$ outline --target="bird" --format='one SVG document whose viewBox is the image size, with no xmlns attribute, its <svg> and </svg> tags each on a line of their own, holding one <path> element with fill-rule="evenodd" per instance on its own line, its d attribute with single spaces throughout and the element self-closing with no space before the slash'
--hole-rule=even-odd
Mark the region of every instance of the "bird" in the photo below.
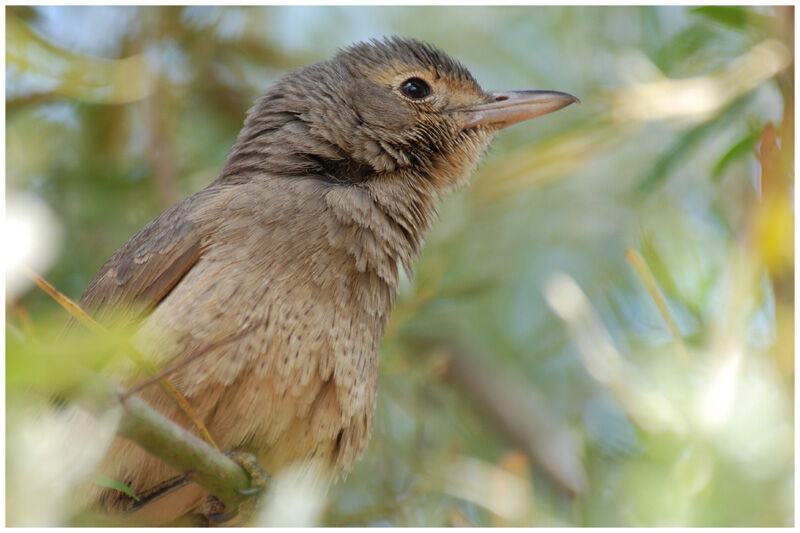
<svg viewBox="0 0 800 533">
<path fill-rule="evenodd" d="M 133 327 L 131 341 L 157 368 L 167 368 L 202 350 L 203 355 L 178 366 L 168 377 L 195 410 L 220 448 L 251 454 L 268 474 L 278 474 L 290 465 L 313 460 L 324 463 L 327 478 L 346 474 L 364 453 L 373 429 L 377 395 L 378 350 L 404 271 L 410 278 L 443 195 L 465 185 L 494 135 L 502 128 L 567 107 L 579 99 L 564 92 L 537 90 L 485 92 L 465 66 L 431 44 L 409 38 L 392 36 L 350 45 L 326 60 L 287 73 L 255 101 L 219 175 L 207 187 L 169 207 L 121 246 L 101 268 L 80 299 L 80 305 L 102 324 L 114 317 Z M 162 525 L 200 514 L 210 494 L 165 463 L 121 437 L 115 438 L 100 468 L 102 473 L 128 485 L 137 495 L 159 495 L 141 506 L 125 493 L 104 487 L 93 488 L 92 504 L 106 512 L 135 514 L 143 524 Z M 153 408 L 189 430 L 194 428 L 170 397 L 157 387 L 144 387 L 136 393 Z M 123 376 L 123 385 L 134 386 L 141 375 Z"/>
</svg>

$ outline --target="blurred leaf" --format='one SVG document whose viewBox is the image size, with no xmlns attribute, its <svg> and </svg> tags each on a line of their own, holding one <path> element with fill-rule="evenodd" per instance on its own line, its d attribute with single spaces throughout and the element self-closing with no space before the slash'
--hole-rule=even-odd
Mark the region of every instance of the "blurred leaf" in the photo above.
<svg viewBox="0 0 800 533">
<path fill-rule="evenodd" d="M 18 6 L 6 6 L 7 14 L 12 14 L 16 16 L 22 20 L 29 22 L 35 21 L 38 17 L 38 13 L 34 6 L 22 6 L 16 5 Z"/>
<path fill-rule="evenodd" d="M 94 474 L 92 481 L 97 485 L 110 488 L 121 492 L 129 496 L 137 501 L 141 501 L 135 493 L 128 485 L 109 477 L 99 474 Z"/>
<path fill-rule="evenodd" d="M 670 173 L 696 150 L 701 148 L 704 140 L 734 119 L 740 116 L 752 99 L 752 93 L 748 93 L 734 101 L 710 120 L 692 128 L 682 134 L 654 164 L 651 171 L 640 181 L 635 192 L 639 194 L 647 194 L 651 192 L 669 177 Z"/>
<path fill-rule="evenodd" d="M 88 57 L 69 52 L 49 42 L 37 34 L 13 14 L 7 12 L 6 25 L 6 55 L 7 83 L 12 86 L 15 79 L 26 77 L 37 80 L 36 84 L 28 89 L 32 94 L 53 94 L 95 103 L 112 104 L 127 103 L 147 97 L 155 90 L 155 78 L 144 55 L 137 55 L 115 60 Z"/>
<path fill-rule="evenodd" d="M 703 51 L 710 42 L 719 37 L 719 33 L 714 28 L 704 24 L 694 24 L 684 29 L 679 32 L 661 47 L 655 57 L 655 61 L 661 70 L 668 75 L 672 75 L 676 67 L 682 65 L 696 54 Z"/>
<path fill-rule="evenodd" d="M 9 393 L 20 393 L 30 390 L 38 391 L 55 396 L 68 395 L 80 389 L 86 378 L 88 369 L 98 369 L 108 364 L 118 344 L 115 340 L 87 334 L 78 338 L 62 339 L 56 343 L 39 343 L 19 335 L 9 335 L 6 340 L 6 386 Z M 47 329 L 39 324 L 36 331 L 47 331 L 51 333 L 60 330 L 51 327 Z"/>
<path fill-rule="evenodd" d="M 759 141 L 761 133 L 758 129 L 752 128 L 738 141 L 719 159 L 712 172 L 712 179 L 716 181 L 721 177 L 723 173 L 731 164 L 748 155 L 755 154 L 755 144 Z"/>
<path fill-rule="evenodd" d="M 764 35 L 771 35 L 775 17 L 770 17 L 754 11 L 752 7 L 748 6 L 702 6 L 691 9 L 691 12 L 720 23 L 724 26 L 745 32 L 751 32 L 754 30 Z"/>
<path fill-rule="evenodd" d="M 692 12 L 734 28 L 741 29 L 746 27 L 748 23 L 749 8 L 743 6 L 702 6 L 690 10 Z"/>
</svg>

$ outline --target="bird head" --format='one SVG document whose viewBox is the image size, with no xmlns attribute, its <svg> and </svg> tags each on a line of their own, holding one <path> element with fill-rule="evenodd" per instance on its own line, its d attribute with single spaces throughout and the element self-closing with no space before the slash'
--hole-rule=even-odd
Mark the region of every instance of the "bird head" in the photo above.
<svg viewBox="0 0 800 533">
<path fill-rule="evenodd" d="M 484 91 L 465 67 L 438 49 L 416 40 L 393 37 L 354 45 L 342 50 L 330 60 L 307 66 L 286 75 L 254 104 L 222 175 L 237 175 L 255 170 L 281 175 L 313 176 L 337 183 L 364 183 L 375 180 L 423 178 L 439 193 L 464 183 L 494 133 L 507 126 L 560 109 L 579 100 L 569 94 L 551 91 L 516 91 L 493 93 Z"/>
</svg>

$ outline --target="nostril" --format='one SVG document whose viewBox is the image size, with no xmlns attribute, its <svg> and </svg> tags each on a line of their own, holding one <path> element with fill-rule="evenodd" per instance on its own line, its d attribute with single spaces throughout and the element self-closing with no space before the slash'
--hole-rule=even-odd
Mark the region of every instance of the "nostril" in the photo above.
<svg viewBox="0 0 800 533">
<path fill-rule="evenodd" d="M 499 102 L 503 101 L 508 100 L 508 96 L 504 95 L 499 95 L 495 97 L 495 102 Z"/>
</svg>

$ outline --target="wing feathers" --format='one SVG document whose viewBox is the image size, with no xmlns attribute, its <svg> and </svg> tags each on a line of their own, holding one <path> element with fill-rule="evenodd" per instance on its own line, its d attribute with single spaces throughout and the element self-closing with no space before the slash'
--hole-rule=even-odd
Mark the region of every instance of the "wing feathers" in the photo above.
<svg viewBox="0 0 800 533">
<path fill-rule="evenodd" d="M 189 217 L 210 197 L 214 190 L 204 190 L 179 202 L 157 217 L 125 243 L 103 266 L 82 296 L 79 304 L 99 322 L 112 316 L 126 323 L 138 320 L 151 311 L 175 286 L 196 263 L 203 253 L 203 239 L 197 224 Z"/>
</svg>

